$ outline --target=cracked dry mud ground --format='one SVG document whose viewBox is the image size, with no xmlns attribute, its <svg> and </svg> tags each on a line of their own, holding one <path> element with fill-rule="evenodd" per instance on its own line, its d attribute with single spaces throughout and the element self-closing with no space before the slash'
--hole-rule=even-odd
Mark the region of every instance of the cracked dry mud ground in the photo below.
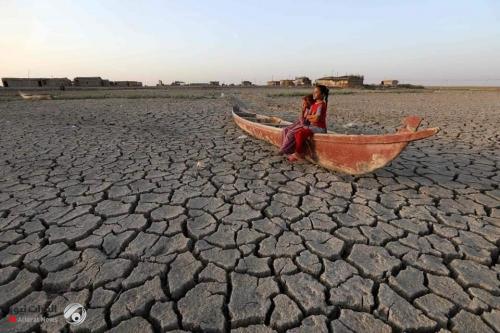
<svg viewBox="0 0 500 333">
<path fill-rule="evenodd" d="M 0 326 L 1 332 L 109 331 L 114 332 L 185 331 L 202 332 L 446 332 L 500 332 L 500 267 L 499 152 L 500 94 L 490 93 L 450 93 L 430 94 L 364 94 L 332 97 L 331 128 L 356 118 L 373 129 L 391 125 L 403 114 L 422 113 L 430 124 L 444 129 L 436 138 L 411 144 L 389 167 L 364 177 L 352 177 L 329 172 L 309 164 L 288 165 L 269 144 L 242 135 L 229 116 L 230 105 L 228 100 L 115 99 L 0 103 Z M 26 304 L 39 306 L 44 316 L 57 318 L 53 323 L 6 323 L 7 313 Z M 280 115 L 276 105 L 295 106 L 297 98 L 267 99 L 247 89 L 240 97 Z M 79 326 L 70 327 L 60 314 L 69 302 L 79 302 L 87 308 L 87 319 Z M 280 114 L 292 119 L 295 111 Z"/>
</svg>

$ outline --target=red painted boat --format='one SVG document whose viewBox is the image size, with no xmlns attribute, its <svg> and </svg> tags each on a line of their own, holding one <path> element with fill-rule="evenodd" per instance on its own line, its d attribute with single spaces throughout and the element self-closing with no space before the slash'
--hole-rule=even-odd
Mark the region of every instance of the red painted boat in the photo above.
<svg viewBox="0 0 500 333">
<path fill-rule="evenodd" d="M 397 157 L 410 142 L 427 138 L 437 133 L 440 128 L 429 128 L 421 130 L 417 130 L 423 118 L 415 116 L 408 116 L 403 121 L 403 126 L 394 133 L 379 135 L 346 135 L 329 132 L 325 134 L 315 134 L 309 144 L 306 155 L 306 159 L 327 169 L 354 175 L 367 174 L 385 166 Z M 271 117 L 247 112 L 241 106 L 234 106 L 232 114 L 235 122 L 238 126 L 253 137 L 264 140 L 279 147 L 282 140 L 282 128 L 292 124 L 277 117 Z"/>
</svg>

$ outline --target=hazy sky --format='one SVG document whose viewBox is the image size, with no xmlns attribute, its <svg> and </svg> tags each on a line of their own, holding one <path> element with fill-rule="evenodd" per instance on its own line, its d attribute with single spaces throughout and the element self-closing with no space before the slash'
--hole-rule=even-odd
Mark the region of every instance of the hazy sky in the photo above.
<svg viewBox="0 0 500 333">
<path fill-rule="evenodd" d="M 49 77 L 100 76 L 114 80 L 140 80 L 148 84 L 156 84 L 160 78 L 166 83 L 176 80 L 195 82 L 214 80 L 228 83 L 246 80 L 262 83 L 268 80 L 306 75 L 313 79 L 326 75 L 352 73 L 365 74 L 365 82 L 374 83 L 386 78 L 393 78 L 408 83 L 466 85 L 500 85 L 500 0 L 439 0 L 267 1 L 196 1 L 192 0 L 172 1 L 104 1 L 90 0 L 58 1 L 54 0 L 12 1 L 0 0 L 0 77 L 14 76 Z"/>
</svg>

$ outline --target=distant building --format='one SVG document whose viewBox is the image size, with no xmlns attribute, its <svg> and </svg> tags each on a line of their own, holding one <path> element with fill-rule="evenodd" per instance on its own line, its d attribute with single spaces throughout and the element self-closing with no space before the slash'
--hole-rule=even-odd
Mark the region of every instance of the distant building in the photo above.
<svg viewBox="0 0 500 333">
<path fill-rule="evenodd" d="M 51 78 L 47 79 L 43 79 L 42 82 L 42 87 L 60 88 L 61 87 L 68 87 L 72 85 L 72 81 L 67 78 Z"/>
<path fill-rule="evenodd" d="M 36 88 L 41 87 L 41 79 L 37 78 L 2 78 L 2 83 L 5 88 Z"/>
<path fill-rule="evenodd" d="M 63 86 L 66 87 L 71 86 L 71 81 L 67 78 L 2 78 L 2 83 L 5 88 L 59 88 Z"/>
<path fill-rule="evenodd" d="M 313 83 L 312 82 L 308 77 L 296 77 L 294 81 L 294 85 L 297 86 L 309 86 Z"/>
<path fill-rule="evenodd" d="M 210 81 L 209 84 L 211 86 L 220 86 L 220 85 L 219 81 Z"/>
<path fill-rule="evenodd" d="M 251 86 L 253 85 L 251 81 L 243 81 L 242 80 L 241 85 L 246 87 Z"/>
<path fill-rule="evenodd" d="M 286 79 L 284 80 L 280 80 L 280 86 L 287 87 L 293 87 L 295 85 L 293 80 L 290 80 Z"/>
<path fill-rule="evenodd" d="M 114 84 L 112 85 L 119 87 L 142 87 L 142 82 L 134 81 L 113 81 Z"/>
<path fill-rule="evenodd" d="M 201 87 L 208 87 L 209 85 L 209 83 L 205 83 L 201 82 L 202 83 L 196 82 L 195 83 L 191 83 L 187 84 L 188 86 Z"/>
<path fill-rule="evenodd" d="M 128 82 L 126 81 L 114 81 L 112 82 L 113 86 L 122 87 L 126 87 L 128 86 Z"/>
<path fill-rule="evenodd" d="M 278 86 L 280 85 L 280 81 L 276 81 L 272 80 L 273 81 L 267 81 L 267 86 Z"/>
<path fill-rule="evenodd" d="M 99 87 L 103 86 L 103 79 L 100 77 L 75 77 L 74 80 L 74 85 L 78 87 Z"/>
<path fill-rule="evenodd" d="M 397 80 L 385 80 L 381 81 L 381 86 L 388 87 L 396 87 L 398 85 L 399 81 Z"/>
<path fill-rule="evenodd" d="M 3 87 L 20 88 L 63 88 L 72 86 L 79 87 L 107 87 L 111 86 L 126 87 L 142 87 L 142 82 L 136 81 L 112 81 L 98 77 L 75 77 L 73 82 L 67 78 L 2 78 Z"/>
<path fill-rule="evenodd" d="M 171 84 L 171 86 L 181 86 L 185 85 L 185 82 L 181 81 L 173 81 Z"/>
<path fill-rule="evenodd" d="M 364 77 L 356 75 L 347 75 L 345 76 L 341 76 L 335 77 L 333 76 L 320 78 L 315 80 L 315 84 L 319 84 L 334 88 L 355 88 L 363 86 Z"/>
</svg>

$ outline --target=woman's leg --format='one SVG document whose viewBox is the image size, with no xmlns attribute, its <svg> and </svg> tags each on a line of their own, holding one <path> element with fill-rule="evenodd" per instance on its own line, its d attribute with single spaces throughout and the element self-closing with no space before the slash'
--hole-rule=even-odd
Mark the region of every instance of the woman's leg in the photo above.
<svg viewBox="0 0 500 333">
<path fill-rule="evenodd" d="M 297 129 L 301 127 L 300 122 L 296 122 L 283 129 L 282 134 L 282 141 L 280 149 L 280 153 L 289 154 L 293 152 L 294 150 L 295 143 L 295 139 L 294 134 Z"/>
<path fill-rule="evenodd" d="M 291 130 L 286 136 L 285 141 L 286 139 L 286 144 L 283 146 L 282 147 L 281 151 L 285 154 L 290 154 L 294 152 L 295 148 L 295 141 L 294 134 Z"/>
<path fill-rule="evenodd" d="M 309 128 L 305 127 L 303 127 L 295 133 L 295 150 L 297 155 L 302 156 L 304 155 L 305 151 L 305 144 L 307 139 L 313 135 L 313 133 Z"/>
<path fill-rule="evenodd" d="M 313 132 L 309 129 L 306 127 L 304 127 L 299 129 L 294 133 L 295 141 L 295 153 L 289 156 L 288 159 L 290 162 L 294 162 L 299 160 L 302 159 L 305 152 L 305 148 L 306 140 L 313 135 Z"/>
</svg>

